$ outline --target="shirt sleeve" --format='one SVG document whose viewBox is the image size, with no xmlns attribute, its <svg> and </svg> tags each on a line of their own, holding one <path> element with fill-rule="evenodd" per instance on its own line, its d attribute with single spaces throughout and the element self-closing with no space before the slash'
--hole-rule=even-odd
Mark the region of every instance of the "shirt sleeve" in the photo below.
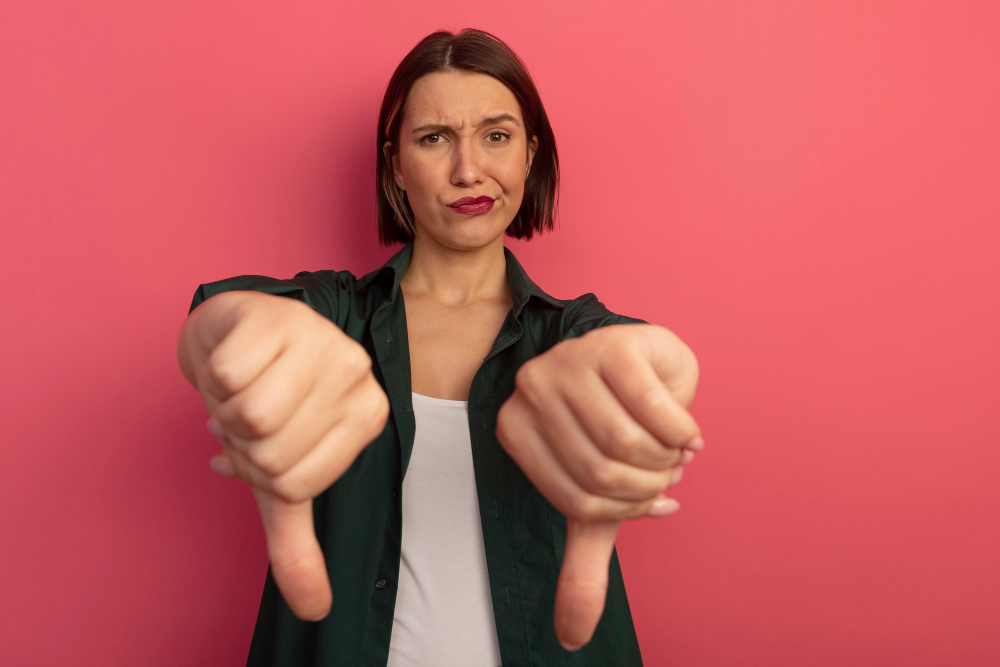
<svg viewBox="0 0 1000 667">
<path fill-rule="evenodd" d="M 224 292 L 235 291 L 253 291 L 296 299 L 305 303 L 317 312 L 343 328 L 342 320 L 346 318 L 351 287 L 354 277 L 349 271 L 322 270 L 314 272 L 304 271 L 297 273 L 292 279 L 281 279 L 259 275 L 241 275 L 199 285 L 195 291 L 189 310 L 189 314 L 199 305 L 211 297 Z"/>
<path fill-rule="evenodd" d="M 578 337 L 594 329 L 617 324 L 650 324 L 645 320 L 618 314 L 611 312 L 603 303 L 599 301 L 594 293 L 588 293 L 568 303 L 564 311 L 562 321 L 562 328 L 559 338 L 560 342 L 567 339 Z"/>
</svg>

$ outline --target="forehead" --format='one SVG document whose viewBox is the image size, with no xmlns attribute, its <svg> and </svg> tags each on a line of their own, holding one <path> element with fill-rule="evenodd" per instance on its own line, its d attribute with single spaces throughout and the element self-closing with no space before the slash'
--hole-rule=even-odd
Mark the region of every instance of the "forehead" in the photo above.
<svg viewBox="0 0 1000 667">
<path fill-rule="evenodd" d="M 436 72 L 422 76 L 413 83 L 406 101 L 404 123 L 413 126 L 429 123 L 437 123 L 453 125 L 475 125 L 484 117 L 506 112 L 522 119 L 516 98 L 509 88 L 496 78 L 482 73 L 463 71 Z"/>
</svg>

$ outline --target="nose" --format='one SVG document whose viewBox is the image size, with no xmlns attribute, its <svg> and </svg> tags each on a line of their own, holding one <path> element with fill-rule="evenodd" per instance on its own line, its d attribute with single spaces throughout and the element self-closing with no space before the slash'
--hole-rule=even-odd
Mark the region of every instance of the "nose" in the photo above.
<svg viewBox="0 0 1000 667">
<path fill-rule="evenodd" d="M 482 182 L 484 177 L 482 161 L 484 157 L 482 151 L 477 148 L 474 138 L 470 137 L 457 142 L 457 146 L 453 153 L 453 161 L 452 182 L 456 185 L 472 185 Z"/>
</svg>

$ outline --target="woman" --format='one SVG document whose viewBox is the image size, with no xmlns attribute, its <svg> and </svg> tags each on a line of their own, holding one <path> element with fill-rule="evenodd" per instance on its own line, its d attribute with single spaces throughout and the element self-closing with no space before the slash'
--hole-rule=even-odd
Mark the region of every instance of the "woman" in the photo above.
<svg viewBox="0 0 1000 667">
<path fill-rule="evenodd" d="M 380 111 L 377 179 L 379 242 L 406 244 L 384 266 L 358 279 L 348 271 L 299 272 L 292 280 L 244 275 L 198 286 L 178 347 L 180 365 L 213 414 L 209 426 L 226 448 L 212 467 L 250 482 L 264 522 L 270 561 L 248 665 L 640 665 L 641 659 L 613 541 L 622 519 L 669 514 L 680 506 L 662 494 L 701 445 L 698 427 L 687 412 L 697 380 L 697 363 L 687 346 L 664 328 L 612 313 L 591 293 L 569 301 L 552 298 L 533 283 L 503 241 L 504 235 L 525 239 L 551 228 L 559 176 L 554 138 L 532 80 L 513 51 L 490 34 L 469 28 L 456 35 L 440 30 L 421 41 L 403 60 L 391 79 Z"/>
</svg>

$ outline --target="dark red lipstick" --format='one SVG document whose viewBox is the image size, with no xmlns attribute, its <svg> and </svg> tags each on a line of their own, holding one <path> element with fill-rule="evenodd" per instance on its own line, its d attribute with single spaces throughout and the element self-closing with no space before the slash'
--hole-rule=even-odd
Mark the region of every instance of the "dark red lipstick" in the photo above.
<svg viewBox="0 0 1000 667">
<path fill-rule="evenodd" d="M 487 212 L 491 210 L 495 201 L 493 197 L 483 196 L 473 197 L 469 196 L 461 198 L 448 205 L 451 209 L 466 215 L 479 215 Z"/>
</svg>

